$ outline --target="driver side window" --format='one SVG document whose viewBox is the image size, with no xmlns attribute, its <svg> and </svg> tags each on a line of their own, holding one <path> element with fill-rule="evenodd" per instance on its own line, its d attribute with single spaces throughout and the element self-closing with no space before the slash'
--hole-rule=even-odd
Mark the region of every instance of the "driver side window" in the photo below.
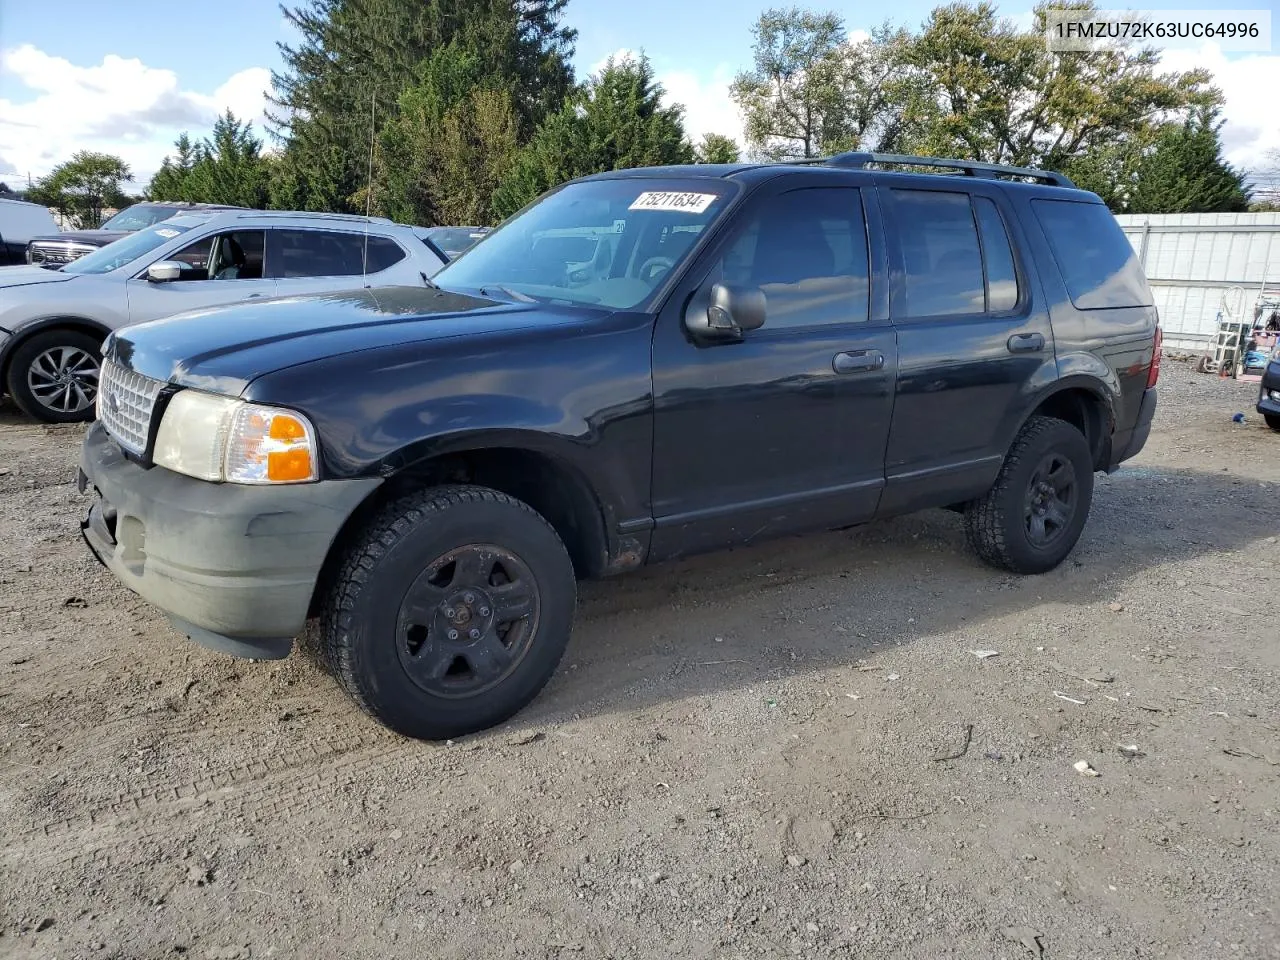
<svg viewBox="0 0 1280 960">
<path fill-rule="evenodd" d="M 727 249 L 718 268 L 721 281 L 729 286 L 762 289 L 766 298 L 766 331 L 841 323 L 864 322 L 869 318 L 869 262 L 867 236 L 860 191 L 856 188 L 801 188 L 766 199 Z"/>
<path fill-rule="evenodd" d="M 263 275 L 265 236 L 263 231 L 230 231 L 203 238 L 190 244 L 167 258 L 183 265 L 178 281 L 245 279 L 261 279 Z"/>
</svg>

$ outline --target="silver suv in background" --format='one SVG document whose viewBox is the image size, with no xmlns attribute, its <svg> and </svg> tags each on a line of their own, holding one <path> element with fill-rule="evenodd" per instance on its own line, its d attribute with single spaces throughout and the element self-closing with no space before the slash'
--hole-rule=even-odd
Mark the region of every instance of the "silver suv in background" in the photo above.
<svg viewBox="0 0 1280 960">
<path fill-rule="evenodd" d="M 369 286 L 425 285 L 446 260 L 411 228 L 384 219 L 332 214 L 247 211 L 183 214 L 131 234 L 56 270 L 33 266 L 0 267 L 0 385 L 25 413 L 48 423 L 92 420 L 97 396 L 101 342 L 110 331 L 126 325 L 250 299 L 327 292 Z"/>
</svg>

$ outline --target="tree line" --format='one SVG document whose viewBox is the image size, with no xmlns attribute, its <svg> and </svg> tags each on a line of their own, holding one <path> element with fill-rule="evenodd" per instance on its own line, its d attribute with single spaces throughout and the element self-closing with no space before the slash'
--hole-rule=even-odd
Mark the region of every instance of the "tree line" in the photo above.
<svg viewBox="0 0 1280 960">
<path fill-rule="evenodd" d="M 681 105 L 669 104 L 647 56 L 608 61 L 595 75 L 579 80 L 571 65 L 577 33 L 563 21 L 567 0 L 311 0 L 282 10 L 302 39 L 280 46 L 283 67 L 272 75 L 269 150 L 251 126 L 227 112 L 199 142 L 184 132 L 146 190 L 148 197 L 276 208 L 377 214 L 416 224 L 491 224 L 516 211 L 553 185 L 583 174 L 635 166 L 740 160 L 739 144 L 721 132 L 690 142 Z M 1046 6 L 1038 7 L 1030 30 L 1001 17 L 991 2 L 957 2 L 937 7 L 917 30 L 885 24 L 856 42 L 836 13 L 794 8 L 768 10 L 754 24 L 750 66 L 735 78 L 728 93 L 743 118 L 747 159 L 809 158 L 852 149 L 951 157 L 1060 170 L 1120 212 L 1148 213 L 1246 210 L 1252 201 L 1245 174 L 1224 162 L 1220 134 L 1223 97 L 1206 70 L 1163 71 L 1156 50 L 1132 46 L 1091 53 L 1049 53 L 1042 38 Z M 36 192 L 88 218 L 119 188 L 129 171 L 113 157 L 79 155 L 42 181 Z M 95 168 L 78 182 L 76 168 Z"/>
</svg>

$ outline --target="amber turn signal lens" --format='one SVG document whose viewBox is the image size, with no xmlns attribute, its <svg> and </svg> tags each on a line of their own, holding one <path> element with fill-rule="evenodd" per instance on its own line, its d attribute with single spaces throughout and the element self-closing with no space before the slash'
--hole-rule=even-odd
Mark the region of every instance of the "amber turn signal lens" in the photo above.
<svg viewBox="0 0 1280 960">
<path fill-rule="evenodd" d="M 269 433 L 271 439 L 283 441 L 300 441 L 306 439 L 306 428 L 296 417 L 285 414 L 277 414 L 272 417 Z"/>
<path fill-rule="evenodd" d="M 305 446 L 281 451 L 272 451 L 267 453 L 267 478 L 273 482 L 293 482 L 309 480 L 313 477 L 313 470 L 310 451 Z"/>
</svg>

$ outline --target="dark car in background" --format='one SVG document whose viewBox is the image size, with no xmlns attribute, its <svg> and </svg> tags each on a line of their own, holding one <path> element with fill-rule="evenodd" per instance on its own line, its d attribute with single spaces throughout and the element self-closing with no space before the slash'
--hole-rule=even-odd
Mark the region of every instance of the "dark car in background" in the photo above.
<svg viewBox="0 0 1280 960">
<path fill-rule="evenodd" d="M 454 260 L 491 231 L 490 227 L 464 226 L 437 226 L 416 229 L 418 236 L 438 253 L 442 254 L 447 262 Z"/>
<path fill-rule="evenodd" d="M 153 225 L 181 213 L 242 209 L 232 205 L 177 202 L 148 202 L 132 204 L 108 219 L 99 229 L 70 231 L 31 238 L 26 250 L 26 263 L 50 268 L 57 268 L 125 236 Z"/>
</svg>

